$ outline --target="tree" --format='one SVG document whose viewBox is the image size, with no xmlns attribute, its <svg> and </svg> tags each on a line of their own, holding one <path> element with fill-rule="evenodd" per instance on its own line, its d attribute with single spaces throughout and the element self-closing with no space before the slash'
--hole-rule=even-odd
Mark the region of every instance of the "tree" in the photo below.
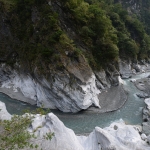
<svg viewBox="0 0 150 150">
<path fill-rule="evenodd" d="M 0 125 L 1 129 L 0 134 L 0 150 L 19 150 L 25 148 L 37 149 L 38 147 L 39 146 L 34 144 L 34 140 L 36 140 L 36 135 L 35 137 L 34 133 L 30 133 L 27 129 L 31 123 L 33 118 L 34 118 L 33 115 L 29 114 L 21 115 L 13 115 L 11 119 L 12 120 L 3 120 L 5 121 L 0 120 Z M 44 139 L 43 138 L 47 140 L 51 140 L 51 139 L 54 134 L 55 133 L 48 133 L 40 140 Z M 38 111 L 42 114 L 45 112 L 40 108 L 38 108 Z"/>
</svg>

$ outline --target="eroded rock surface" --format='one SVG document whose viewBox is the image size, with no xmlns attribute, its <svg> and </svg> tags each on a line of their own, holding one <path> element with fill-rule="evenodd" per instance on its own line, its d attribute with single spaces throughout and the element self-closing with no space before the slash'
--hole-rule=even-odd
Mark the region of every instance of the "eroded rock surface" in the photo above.
<svg viewBox="0 0 150 150">
<path fill-rule="evenodd" d="M 123 105 L 126 100 L 126 95 L 122 97 L 118 95 L 116 102 L 118 102 L 113 104 L 115 105 L 111 105 L 110 102 L 105 101 L 100 94 L 102 90 L 106 90 L 110 88 L 114 88 L 119 90 L 114 92 L 120 93 L 120 89 L 125 94 L 124 89 L 119 87 L 120 82 L 119 73 L 115 67 L 115 66 L 110 64 L 107 68 L 106 71 L 104 70 L 97 72 L 94 74 L 92 70 L 87 63 L 84 57 L 80 56 L 78 61 L 69 61 L 62 59 L 63 64 L 66 69 L 64 71 L 52 72 L 49 77 L 45 77 L 41 75 L 39 75 L 36 69 L 32 74 L 19 70 L 19 65 L 16 65 L 16 69 L 13 70 L 5 64 L 0 65 L 0 85 L 1 83 L 0 91 L 6 94 L 15 99 L 16 99 L 33 104 L 37 104 L 38 106 L 42 106 L 53 109 L 58 109 L 64 112 L 77 112 L 81 110 L 87 110 L 90 106 L 94 106 L 97 108 L 102 108 L 101 104 L 104 106 L 108 105 L 109 109 L 105 108 L 104 107 L 102 112 L 112 111 L 119 108 Z"/>
<path fill-rule="evenodd" d="M 79 65 L 74 68 L 79 67 L 81 68 L 75 71 L 74 73 L 73 66 L 72 64 L 72 70 L 68 69 L 69 71 L 57 73 L 58 74 L 51 74 L 51 77 L 47 78 L 47 79 L 43 77 L 39 76 L 35 73 L 33 78 L 30 74 L 26 74 L 21 72 L 19 73 L 10 69 L 10 68 L 4 65 L 2 66 L 1 67 L 0 74 L 1 86 L 0 90 L 5 93 L 14 98 L 27 102 L 34 104 L 36 103 L 39 106 L 43 105 L 44 107 L 53 109 L 56 108 L 64 112 L 77 112 L 83 109 L 87 109 L 88 107 L 92 105 L 98 107 L 100 107 L 99 102 L 98 95 L 100 92 L 96 86 L 96 84 L 95 80 L 96 80 L 95 76 L 88 66 L 87 67 L 82 69 Z M 88 74 L 85 73 L 88 68 Z M 22 99 L 22 97 L 26 97 Z"/>
<path fill-rule="evenodd" d="M 99 127 L 95 127 L 95 129 L 87 136 L 81 136 L 83 135 L 78 136 L 70 129 L 65 126 L 53 113 L 50 113 L 45 116 L 45 115 L 36 114 L 34 117 L 30 126 L 28 129 L 29 132 L 34 132 L 37 137 L 37 139 L 32 139 L 32 142 L 39 145 L 39 149 L 41 148 L 44 150 L 50 149 L 55 150 L 63 150 L 61 149 L 68 150 L 117 150 L 130 150 L 128 149 L 137 150 L 149 150 L 150 148 L 148 144 L 147 145 L 148 138 L 147 136 L 143 134 L 140 136 L 139 132 L 141 132 L 140 126 L 136 126 L 126 125 L 123 120 L 120 120 L 113 123 L 110 126 L 103 129 Z M 51 140 L 47 140 L 42 137 L 47 134 L 45 133 L 54 133 L 54 135 Z M 4 113 L 5 111 L 6 113 L 6 108 L 4 103 L 0 102 L 0 107 Z M 9 119 L 10 114 L 7 113 L 6 118 L 7 119 L 8 118 Z M 0 113 L 0 117 L 4 114 Z"/>
<path fill-rule="evenodd" d="M 11 115 L 7 112 L 5 104 L 0 101 L 0 120 L 10 120 L 11 119 Z"/>
<path fill-rule="evenodd" d="M 127 61 L 120 60 L 119 63 L 119 69 L 121 77 L 121 78 L 126 79 L 131 77 L 132 75 L 131 62 L 127 62 Z"/>
<path fill-rule="evenodd" d="M 147 98 L 148 97 L 150 97 L 150 79 L 148 78 L 144 78 L 142 79 L 136 80 L 134 83 L 137 88 L 143 92 L 143 94 L 140 94 L 141 96 Z M 142 96 L 142 95 L 143 95 L 144 96 Z"/>
<path fill-rule="evenodd" d="M 150 98 L 148 98 L 144 100 L 146 105 L 146 106 L 143 110 L 143 121 L 144 121 L 142 125 L 143 125 L 143 133 L 147 135 L 145 136 L 150 136 Z"/>
</svg>

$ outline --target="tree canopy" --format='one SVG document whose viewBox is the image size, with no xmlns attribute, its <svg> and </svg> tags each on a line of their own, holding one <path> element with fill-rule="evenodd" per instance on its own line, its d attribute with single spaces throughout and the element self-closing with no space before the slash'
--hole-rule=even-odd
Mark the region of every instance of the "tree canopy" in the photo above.
<svg viewBox="0 0 150 150">
<path fill-rule="evenodd" d="M 66 56 L 65 51 L 68 51 L 72 54 L 77 54 L 76 57 L 80 55 L 85 55 L 89 63 L 93 68 L 97 69 L 102 67 L 113 61 L 117 61 L 118 57 L 122 57 L 138 59 L 148 59 L 150 53 L 149 18 L 148 20 L 150 3 L 139 1 L 137 3 L 141 11 L 129 11 L 128 9 L 131 5 L 128 0 L 126 2 L 115 0 L 59 0 L 59 8 L 56 8 L 54 0 L 51 0 L 52 6 L 49 5 L 46 0 L 39 1 L 37 0 L 0 0 L 1 11 L 5 11 L 10 16 L 8 20 L 12 33 L 15 38 L 14 42 L 7 40 L 7 44 L 11 44 L 17 53 L 21 64 L 32 70 L 36 65 L 42 73 L 49 69 L 63 69 L 62 59 L 72 59 Z M 3 44 L 1 52 L 3 55 L 8 53 L 5 46 Z M 76 37 L 72 39 L 72 35 L 68 32 L 67 28 L 69 28 L 75 33 Z M 82 50 L 82 47 L 86 47 L 86 52 Z M 7 62 L 13 64 L 14 60 Z M 35 17 L 33 14 L 36 12 Z"/>
</svg>

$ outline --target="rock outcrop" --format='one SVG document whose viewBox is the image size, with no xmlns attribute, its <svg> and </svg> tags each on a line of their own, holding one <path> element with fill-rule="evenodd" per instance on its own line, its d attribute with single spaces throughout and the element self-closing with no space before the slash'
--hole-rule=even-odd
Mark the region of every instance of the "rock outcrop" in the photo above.
<svg viewBox="0 0 150 150">
<path fill-rule="evenodd" d="M 11 115 L 7 112 L 5 104 L 0 101 L 0 120 L 10 120 L 11 119 Z"/>
<path fill-rule="evenodd" d="M 141 73 L 144 73 L 150 71 L 150 67 L 149 62 L 145 62 L 145 60 L 135 63 L 130 60 L 122 60 L 120 59 L 118 63 L 119 63 L 119 72 L 122 79 L 125 79 L 133 77 L 131 76 L 133 75 Z"/>
<path fill-rule="evenodd" d="M 149 150 L 150 148 L 146 141 L 142 140 L 140 135 L 139 132 L 141 132 L 140 128 L 137 126 L 126 125 L 122 120 L 117 121 L 111 124 L 110 126 L 103 129 L 99 127 L 95 127 L 95 128 L 92 133 L 91 133 L 87 136 L 78 136 L 70 129 L 66 127 L 65 126 L 53 113 L 50 113 L 46 115 L 46 116 L 38 114 L 34 116 L 33 120 L 29 128 L 28 129 L 29 132 L 34 133 L 37 137 L 37 139 L 32 139 L 33 144 L 38 144 L 40 150 L 41 147 L 44 150 L 50 149 L 55 150 L 105 150 L 130 150 L 128 149 L 137 150 Z M 45 133 L 54 133 L 54 135 L 51 140 L 47 140 L 42 137 L 47 134 Z M 6 108 L 2 106 L 2 102 L 0 102 L 0 108 L 4 111 L 6 111 Z M 0 113 L 0 117 L 4 114 Z M 142 135 L 142 138 L 144 138 L 144 135 Z"/>
<path fill-rule="evenodd" d="M 150 145 L 150 98 L 146 98 L 144 101 L 146 105 L 144 109 L 143 110 L 143 116 L 142 131 L 141 138 L 145 141 Z"/>
<path fill-rule="evenodd" d="M 144 93 L 138 94 L 138 95 L 142 97 L 146 97 L 144 98 L 150 97 L 150 79 L 148 78 L 142 78 L 144 79 L 139 79 L 134 82 L 135 86 Z"/>
<path fill-rule="evenodd" d="M 127 99 L 127 94 L 121 85 L 123 83 L 116 68 L 112 65 L 109 65 L 106 71 L 102 70 L 101 72 L 97 72 L 93 73 L 91 69 L 86 63 L 85 58 L 80 58 L 82 63 L 76 63 L 68 62 L 66 65 L 64 61 L 64 65 L 67 69 L 63 72 L 50 73 L 52 74 L 47 78 L 43 76 L 38 75 L 35 69 L 34 74 L 27 73 L 16 69 L 12 69 L 4 64 L 0 66 L 0 91 L 6 94 L 15 99 L 17 99 L 31 104 L 46 107 L 44 108 L 58 109 L 64 112 L 77 112 L 81 110 L 85 110 L 92 106 L 99 108 L 99 112 L 105 112 L 117 110 L 119 108 L 124 104 Z M 109 98 L 113 93 L 114 101 L 112 106 L 110 102 L 113 100 Z M 109 93 L 103 92 L 101 95 L 101 91 L 109 91 Z M 117 92 L 119 94 L 114 94 Z"/>
<path fill-rule="evenodd" d="M 98 107 L 100 107 L 99 102 L 98 95 L 100 92 L 96 86 L 95 80 L 96 80 L 95 76 L 90 69 L 91 68 L 81 68 L 79 65 L 80 69 L 76 69 L 77 66 L 70 65 L 70 69 L 68 65 L 68 71 L 55 74 L 52 74 L 50 78 L 47 79 L 43 77 L 44 78 L 40 77 L 35 73 L 34 75 L 34 79 L 29 73 L 28 75 L 24 73 L 19 73 L 16 71 L 12 70 L 8 67 L 4 65 L 2 66 L 1 67 L 0 73 L 1 87 L 1 92 L 4 92 L 10 96 L 14 95 L 16 99 L 22 100 L 22 97 L 20 97 L 20 92 L 25 98 L 29 98 L 27 99 L 23 99 L 23 101 L 28 102 L 35 104 L 35 103 L 39 106 L 43 105 L 44 107 L 53 109 L 56 108 L 64 112 L 77 112 L 83 109 L 86 109 L 92 105 Z M 9 88 L 12 92 L 11 94 L 8 90 Z M 86 70 L 88 70 L 88 73 L 86 73 Z"/>
<path fill-rule="evenodd" d="M 132 69 L 131 64 L 120 60 L 119 72 L 116 67 L 110 64 L 106 69 L 98 72 L 95 71 L 94 73 L 87 63 L 84 57 L 80 55 L 79 62 L 73 61 L 64 61 L 63 64 L 66 69 L 63 71 L 51 72 L 50 76 L 46 78 L 42 75 L 39 75 L 36 69 L 32 74 L 28 72 L 22 71 L 17 64 L 15 69 L 12 69 L 5 64 L 0 65 L 0 91 L 8 95 L 13 98 L 26 102 L 33 104 L 37 104 L 38 106 L 42 106 L 53 109 L 58 109 L 64 112 L 77 112 L 81 110 L 85 110 L 92 106 L 94 106 L 98 108 L 102 108 L 101 112 L 106 112 L 115 110 L 121 107 L 125 102 L 127 98 L 126 93 L 122 87 L 120 89 L 120 82 L 122 82 L 119 76 L 120 74 L 122 78 L 127 78 L 131 77 L 132 73 Z M 103 91 L 114 91 L 118 93 L 123 93 L 121 94 L 115 94 L 116 103 L 114 106 L 109 103 L 109 98 L 106 102 L 106 97 L 110 98 L 109 97 L 110 93 L 103 92 L 100 95 L 101 91 Z M 145 97 L 149 96 L 150 92 L 148 87 L 149 83 L 147 81 L 147 87 L 144 95 L 138 95 L 141 97 Z M 135 83 L 138 87 L 143 88 L 141 82 L 135 81 Z M 140 73 L 144 69 L 145 71 L 148 67 L 145 65 L 139 67 L 141 68 Z M 103 107 L 110 105 L 112 106 L 107 108 Z M 143 80 L 143 83 L 145 80 L 149 80 L 149 78 Z"/>
<path fill-rule="evenodd" d="M 144 121 L 142 125 L 143 125 L 143 133 L 146 134 L 147 137 L 150 136 L 150 98 L 149 98 L 145 99 L 145 101 L 146 106 L 143 110 L 143 121 Z"/>
<path fill-rule="evenodd" d="M 131 62 L 123 61 L 124 60 L 119 60 L 119 68 L 120 74 L 122 79 L 126 79 L 131 77 L 132 75 L 132 73 Z"/>
</svg>

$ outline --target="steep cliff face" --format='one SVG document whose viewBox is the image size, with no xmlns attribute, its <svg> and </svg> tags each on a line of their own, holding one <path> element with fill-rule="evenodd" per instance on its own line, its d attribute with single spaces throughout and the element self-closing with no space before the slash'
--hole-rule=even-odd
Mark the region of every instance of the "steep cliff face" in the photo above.
<svg viewBox="0 0 150 150">
<path fill-rule="evenodd" d="M 0 3 L 1 8 L 0 19 L 0 25 L 1 53 L 0 60 L 2 64 L 0 68 L 1 91 L 9 95 L 14 98 L 40 106 L 54 109 L 56 108 L 64 112 L 77 112 L 83 109 L 86 109 L 91 106 L 95 106 L 100 108 L 100 103 L 98 97 L 101 90 L 108 87 L 112 84 L 118 84 L 118 75 L 111 75 L 115 70 L 109 71 L 109 80 L 106 75 L 101 78 L 96 79 L 95 75 L 84 56 L 79 52 L 75 48 L 68 36 L 72 39 L 78 38 L 72 26 L 69 30 L 69 26 L 72 22 L 68 23 L 67 14 L 63 10 L 63 8 L 58 1 L 50 2 L 44 2 L 40 4 L 27 4 L 24 6 L 20 2 L 13 11 L 12 9 L 13 14 L 10 14 L 10 10 L 6 10 L 4 3 Z M 20 7 L 25 7 L 22 14 L 18 14 Z M 58 12 L 60 23 L 57 22 L 55 11 Z M 67 32 L 68 35 L 61 33 L 62 29 Z M 47 15 L 51 19 L 49 20 L 43 15 Z M 79 45 L 79 40 L 77 40 L 76 46 Z M 22 16 L 24 20 L 19 20 Z M 60 39 L 57 44 L 57 38 Z M 85 46 L 81 42 L 81 46 Z M 41 24 L 43 20 L 44 25 Z M 35 49 L 40 49 L 36 51 Z M 21 22 L 26 21 L 28 22 Z"/>
<path fill-rule="evenodd" d="M 133 67 L 132 64 L 125 61 L 118 61 L 119 53 L 121 58 L 128 59 L 128 53 L 131 61 L 131 56 L 133 56 L 136 63 L 138 55 L 144 56 L 143 58 L 148 59 L 147 55 L 149 51 L 147 42 L 144 46 L 137 41 L 148 39 L 148 36 L 143 28 L 139 31 L 139 27 L 130 35 L 130 25 L 135 25 L 120 6 L 118 10 L 118 5 L 111 5 L 102 3 L 95 4 L 92 2 L 80 1 L 77 3 L 70 1 L 53 0 L 49 1 L 44 0 L 40 1 L 36 0 L 19 0 L 12 3 L 12 0 L 5 1 L 0 0 L 0 64 L 0 76 L 1 86 L 0 90 L 14 98 L 28 102 L 39 106 L 44 105 L 44 107 L 55 108 L 65 112 L 77 112 L 83 109 L 88 109 L 91 105 L 100 108 L 101 102 L 99 95 L 102 91 L 113 86 L 119 85 L 119 75 L 125 78 L 131 77 Z M 121 16 L 128 19 L 123 22 Z M 142 51 L 144 48 L 146 49 L 143 55 Z M 126 27 L 125 21 L 129 21 Z M 134 34 L 136 30 L 139 34 Z M 141 48 L 141 53 L 138 52 Z"/>
<path fill-rule="evenodd" d="M 127 8 L 128 12 L 137 13 L 139 14 L 141 9 L 141 5 L 142 1 L 132 0 L 124 0 L 126 1 L 119 0 L 115 0 L 115 3 L 120 3 L 125 7 Z"/>
<path fill-rule="evenodd" d="M 136 1 L 138 0 L 114 0 L 115 3 L 121 3 L 126 10 L 127 8 L 127 12 L 128 11 L 130 15 L 136 14 L 142 23 L 143 22 L 145 24 L 145 28 L 148 33 L 150 34 L 150 29 L 149 25 L 150 21 L 149 22 L 150 12 L 150 1 L 148 0 L 143 0 L 145 1 L 140 0 Z"/>
<path fill-rule="evenodd" d="M 42 106 L 42 105 L 47 108 L 51 108 L 53 109 L 57 108 L 62 111 L 65 112 L 77 112 L 83 109 L 87 109 L 89 106 L 93 105 L 97 107 L 100 107 L 99 102 L 98 95 L 100 92 L 96 86 L 96 84 L 95 80 L 96 80 L 95 76 L 92 71 L 91 72 L 89 67 L 88 70 L 86 70 L 80 66 L 81 68 L 77 70 L 76 65 L 75 67 L 72 63 L 72 69 L 71 67 L 69 71 L 59 72 L 54 73 L 56 74 L 51 74 L 49 78 L 42 77 L 36 74 L 35 70 L 34 77 L 34 78 L 29 74 L 19 72 L 15 70 L 13 70 L 6 66 L 5 65 L 1 66 L 0 75 L 1 73 L 1 91 L 4 92 L 9 95 L 10 91 L 11 90 L 15 96 L 14 98 L 25 101 L 25 102 L 29 102 L 33 104 L 37 103 L 38 106 Z M 25 99 L 20 96 L 20 92 L 25 97 L 29 99 Z M 13 95 L 11 93 L 10 96 L 12 96 Z M 7 89 L 11 89 L 10 90 L 8 91 Z M 86 71 L 88 71 L 87 73 L 86 75 Z"/>
<path fill-rule="evenodd" d="M 68 69 L 64 70 L 66 71 L 53 73 L 47 78 L 38 74 L 35 69 L 34 75 L 29 73 L 27 74 L 18 70 L 19 68 L 16 70 L 11 68 L 5 64 L 1 65 L 0 70 L 0 78 L 1 86 L 0 91 L 8 95 L 13 98 L 21 100 L 32 104 L 36 104 L 39 106 L 44 106 L 45 108 L 58 109 L 64 112 L 77 112 L 81 110 L 85 110 L 91 106 L 95 106 L 100 109 L 101 105 L 101 99 L 98 97 L 102 90 L 110 88 L 111 84 L 115 86 L 119 84 L 118 77 L 118 71 L 116 74 L 114 70 L 109 70 L 109 79 L 106 74 L 105 71 L 97 72 L 95 76 L 88 64 L 86 69 L 86 65 L 82 60 L 82 66 L 73 64 L 68 65 Z M 120 97 L 121 92 L 117 97 Z"/>
</svg>

